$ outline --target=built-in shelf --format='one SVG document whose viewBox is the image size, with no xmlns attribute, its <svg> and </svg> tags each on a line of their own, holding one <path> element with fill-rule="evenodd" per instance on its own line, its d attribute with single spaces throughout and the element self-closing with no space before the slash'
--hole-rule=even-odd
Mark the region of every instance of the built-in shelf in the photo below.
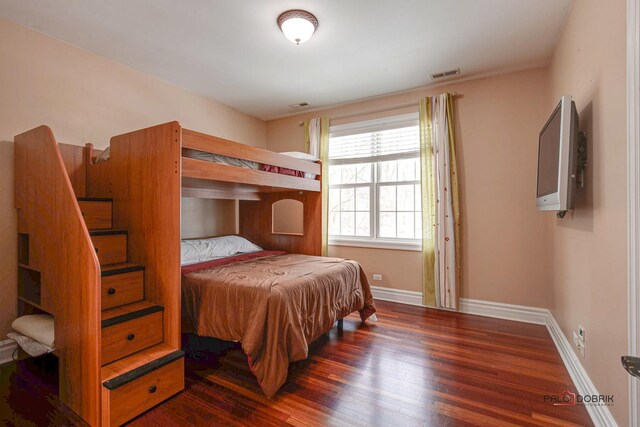
<svg viewBox="0 0 640 427">
<path fill-rule="evenodd" d="M 41 301 L 41 279 L 40 272 L 37 271 L 28 267 L 18 266 L 18 296 L 33 304 L 40 305 Z"/>
<path fill-rule="evenodd" d="M 39 270 L 26 264 L 20 263 L 18 263 L 18 267 L 25 269 L 30 270 L 34 272 L 40 272 Z"/>
<path fill-rule="evenodd" d="M 19 295 L 18 300 L 42 312 L 46 313 L 51 314 L 40 305 L 26 298 L 20 296 Z M 26 314 L 28 313 L 24 312 L 20 315 Z"/>
<path fill-rule="evenodd" d="M 28 265 L 30 261 L 29 258 L 29 235 L 24 233 L 18 233 L 18 262 L 24 265 Z"/>
</svg>

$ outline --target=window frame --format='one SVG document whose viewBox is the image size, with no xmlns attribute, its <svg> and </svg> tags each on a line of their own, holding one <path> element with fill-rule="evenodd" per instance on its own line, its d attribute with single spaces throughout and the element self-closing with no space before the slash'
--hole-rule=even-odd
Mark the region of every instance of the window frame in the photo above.
<svg viewBox="0 0 640 427">
<path fill-rule="evenodd" d="M 411 239 L 403 238 L 388 238 L 380 237 L 380 221 L 379 202 L 380 186 L 420 185 L 420 179 L 408 181 L 390 181 L 378 182 L 380 162 L 407 159 L 420 158 L 420 151 L 389 154 L 381 156 L 374 156 L 349 159 L 329 159 L 329 165 L 351 165 L 367 163 L 371 163 L 371 182 L 367 183 L 332 184 L 328 183 L 329 190 L 335 189 L 369 187 L 369 214 L 370 223 L 369 228 L 370 236 L 358 236 L 328 235 L 328 244 L 334 246 L 341 246 L 418 251 L 422 251 L 422 238 Z M 344 125 L 332 126 L 330 132 L 331 137 L 337 137 L 386 130 L 418 125 L 418 112 L 414 113 L 363 122 Z M 354 204 L 354 216 L 357 211 Z M 396 204 L 396 213 L 398 212 Z"/>
</svg>

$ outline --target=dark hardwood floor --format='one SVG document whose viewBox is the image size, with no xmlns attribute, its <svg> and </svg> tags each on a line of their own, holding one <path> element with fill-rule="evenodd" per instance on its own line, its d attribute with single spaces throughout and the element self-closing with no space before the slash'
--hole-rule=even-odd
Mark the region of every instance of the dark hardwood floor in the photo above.
<svg viewBox="0 0 640 427">
<path fill-rule="evenodd" d="M 266 399 L 248 368 L 245 357 L 237 345 L 208 342 L 215 351 L 198 351 L 187 358 L 185 391 L 132 421 L 129 426 L 200 425 L 248 426 L 313 425 L 353 426 L 537 426 L 592 425 L 584 406 L 556 406 L 543 400 L 545 394 L 560 394 L 564 390 L 576 391 L 545 327 L 382 302 L 378 302 L 378 322 L 361 324 L 356 316 L 345 319 L 343 333 L 335 329 L 311 345 L 309 359 L 291 365 L 288 381 L 273 401 Z M 79 421 L 56 400 L 55 377 L 47 367 L 36 366 L 32 360 L 0 366 L 0 420 L 10 425 L 76 425 Z"/>
</svg>

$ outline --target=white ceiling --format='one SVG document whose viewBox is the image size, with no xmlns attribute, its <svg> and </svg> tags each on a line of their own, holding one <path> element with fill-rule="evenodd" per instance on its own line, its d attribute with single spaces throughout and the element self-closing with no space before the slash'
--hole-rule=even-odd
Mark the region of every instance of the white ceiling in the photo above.
<svg viewBox="0 0 640 427">
<path fill-rule="evenodd" d="M 459 67 L 463 77 L 545 65 L 550 58 L 573 0 L 226 0 L 0 0 L 0 16 L 127 65 L 211 98 L 262 119 L 270 119 L 295 113 L 289 104 L 308 102 L 314 108 L 401 91 L 434 83 L 429 74 Z M 317 16 L 320 26 L 310 41 L 298 47 L 285 39 L 276 25 L 276 19 L 281 12 L 294 8 L 306 9 Z"/>
</svg>

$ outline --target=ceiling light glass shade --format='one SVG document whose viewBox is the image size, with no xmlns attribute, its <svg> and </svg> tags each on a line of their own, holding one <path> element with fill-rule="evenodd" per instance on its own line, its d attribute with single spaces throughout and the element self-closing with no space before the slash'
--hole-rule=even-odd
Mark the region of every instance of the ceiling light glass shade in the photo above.
<svg viewBox="0 0 640 427">
<path fill-rule="evenodd" d="M 316 17 L 308 12 L 301 10 L 290 10 L 281 14 L 278 18 L 277 23 L 287 39 L 299 45 L 309 40 L 319 25 Z"/>
</svg>

